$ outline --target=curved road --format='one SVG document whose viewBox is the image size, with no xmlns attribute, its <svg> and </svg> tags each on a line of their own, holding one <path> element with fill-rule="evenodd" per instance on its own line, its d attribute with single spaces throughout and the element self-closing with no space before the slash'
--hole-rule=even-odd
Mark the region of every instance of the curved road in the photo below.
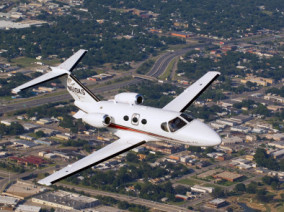
<svg viewBox="0 0 284 212">
<path fill-rule="evenodd" d="M 34 107 L 48 103 L 71 100 L 71 96 L 66 92 L 67 93 L 57 95 L 55 96 L 49 96 L 38 99 L 33 99 L 29 100 L 28 98 L 25 102 L 23 102 L 12 104 L 5 106 L 0 106 L 0 114 L 23 109 L 28 108 Z M 170 52 L 166 53 L 159 57 L 159 58 L 155 63 L 152 68 L 147 74 L 147 76 L 156 77 L 157 77 L 163 74 L 169 64 L 175 57 L 180 56 L 191 50 L 198 47 L 199 48 L 203 47 L 208 44 L 202 44 L 194 46 L 178 50 L 174 52 Z M 95 93 L 100 93 L 117 89 L 128 86 L 133 84 L 137 84 L 140 81 L 142 81 L 142 79 L 130 79 L 132 80 L 116 83 L 98 88 L 96 87 L 92 88 L 91 90 Z"/>
</svg>

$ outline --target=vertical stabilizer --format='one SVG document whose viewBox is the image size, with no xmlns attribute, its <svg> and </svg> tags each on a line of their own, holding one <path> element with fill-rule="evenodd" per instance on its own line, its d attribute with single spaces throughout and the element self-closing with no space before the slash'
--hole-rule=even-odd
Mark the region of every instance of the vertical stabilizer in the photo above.
<svg viewBox="0 0 284 212">
<path fill-rule="evenodd" d="M 75 101 L 88 102 L 97 101 L 97 102 L 101 100 L 96 96 L 86 87 L 75 77 L 72 75 L 68 75 L 66 83 L 67 90 L 74 99 Z"/>
</svg>

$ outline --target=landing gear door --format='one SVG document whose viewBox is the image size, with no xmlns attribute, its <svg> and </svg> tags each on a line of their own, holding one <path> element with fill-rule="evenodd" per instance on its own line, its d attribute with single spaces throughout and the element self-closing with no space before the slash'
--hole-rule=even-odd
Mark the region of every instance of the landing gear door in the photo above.
<svg viewBox="0 0 284 212">
<path fill-rule="evenodd" d="M 137 126 L 139 123 L 140 114 L 135 113 L 132 115 L 131 122 L 132 124 Z"/>
</svg>

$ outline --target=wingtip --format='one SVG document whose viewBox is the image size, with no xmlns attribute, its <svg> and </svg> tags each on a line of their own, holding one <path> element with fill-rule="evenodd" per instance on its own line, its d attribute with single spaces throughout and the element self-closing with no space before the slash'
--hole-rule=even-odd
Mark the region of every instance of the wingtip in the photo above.
<svg viewBox="0 0 284 212">
<path fill-rule="evenodd" d="M 217 75 L 221 75 L 221 72 L 215 71 L 210 71 L 208 72 L 213 73 Z"/>
<path fill-rule="evenodd" d="M 16 94 L 18 94 L 20 91 L 20 89 L 15 88 L 11 90 L 11 93 Z"/>
<path fill-rule="evenodd" d="M 47 186 L 51 186 L 52 184 L 50 182 L 46 181 L 44 179 L 39 181 L 36 183 Z"/>
</svg>

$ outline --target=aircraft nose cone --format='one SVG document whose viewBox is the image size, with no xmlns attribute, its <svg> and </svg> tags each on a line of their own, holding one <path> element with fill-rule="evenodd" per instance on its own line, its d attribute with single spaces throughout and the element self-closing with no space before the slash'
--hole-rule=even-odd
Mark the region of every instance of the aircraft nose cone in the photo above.
<svg viewBox="0 0 284 212">
<path fill-rule="evenodd" d="M 190 126 L 190 130 L 194 135 L 194 136 L 202 145 L 203 146 L 215 146 L 221 144 L 222 141 L 220 136 L 212 129 L 209 126 L 198 120 L 193 120 Z"/>
</svg>

